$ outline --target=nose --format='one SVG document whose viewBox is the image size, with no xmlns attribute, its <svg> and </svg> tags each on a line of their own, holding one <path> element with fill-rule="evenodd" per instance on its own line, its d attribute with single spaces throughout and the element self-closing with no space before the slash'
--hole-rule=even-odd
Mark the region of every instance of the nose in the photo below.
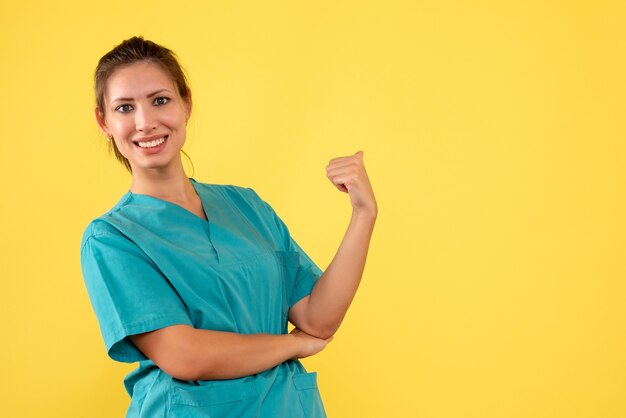
<svg viewBox="0 0 626 418">
<path fill-rule="evenodd" d="M 153 110 L 149 107 L 142 106 L 138 106 L 138 107 L 135 113 L 135 118 L 136 130 L 140 132 L 148 132 L 157 128 L 157 121 L 156 116 Z"/>
</svg>

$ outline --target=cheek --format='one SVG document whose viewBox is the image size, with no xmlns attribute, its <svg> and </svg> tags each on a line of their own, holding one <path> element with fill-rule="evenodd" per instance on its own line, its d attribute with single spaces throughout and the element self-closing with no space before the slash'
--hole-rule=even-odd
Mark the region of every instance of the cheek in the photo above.
<svg viewBox="0 0 626 418">
<path fill-rule="evenodd" d="M 110 128 L 113 132 L 114 135 L 117 134 L 117 136 L 125 136 L 133 130 L 134 125 L 127 120 L 122 120 L 118 119 L 110 122 L 109 124 Z"/>
<path fill-rule="evenodd" d="M 186 123 L 186 116 L 185 112 L 183 108 L 180 108 L 175 111 L 166 113 L 168 114 L 163 115 L 164 117 L 162 120 L 164 124 L 165 124 L 171 129 L 184 130 Z"/>
<path fill-rule="evenodd" d="M 180 130 L 184 128 L 185 126 L 185 120 L 184 115 L 180 115 L 176 114 L 178 115 L 168 115 L 166 119 L 164 121 L 165 124 L 171 128 L 169 129 L 176 130 Z"/>
</svg>

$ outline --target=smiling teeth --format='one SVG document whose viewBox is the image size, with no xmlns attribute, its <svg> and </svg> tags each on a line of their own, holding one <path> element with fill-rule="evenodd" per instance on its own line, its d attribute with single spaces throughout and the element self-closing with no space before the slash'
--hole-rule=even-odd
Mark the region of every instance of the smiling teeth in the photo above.
<svg viewBox="0 0 626 418">
<path fill-rule="evenodd" d="M 143 148 L 155 147 L 161 144 L 165 141 L 165 137 L 163 137 L 152 141 L 144 142 L 137 142 L 138 145 Z"/>
</svg>

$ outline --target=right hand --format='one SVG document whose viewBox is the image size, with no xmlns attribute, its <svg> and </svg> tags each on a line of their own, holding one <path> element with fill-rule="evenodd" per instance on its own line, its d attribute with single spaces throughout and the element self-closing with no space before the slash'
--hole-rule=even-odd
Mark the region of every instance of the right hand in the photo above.
<svg viewBox="0 0 626 418">
<path fill-rule="evenodd" d="M 295 328 L 289 333 L 296 338 L 297 344 L 297 352 L 294 357 L 295 359 L 308 357 L 318 353 L 324 349 L 327 345 L 333 338 L 332 336 L 328 339 L 322 339 L 312 336 L 297 328 Z"/>
</svg>

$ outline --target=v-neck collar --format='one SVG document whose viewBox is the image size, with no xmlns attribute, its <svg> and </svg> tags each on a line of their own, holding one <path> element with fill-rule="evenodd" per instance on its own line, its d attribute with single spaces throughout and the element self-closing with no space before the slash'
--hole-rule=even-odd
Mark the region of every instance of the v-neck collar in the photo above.
<svg viewBox="0 0 626 418">
<path fill-rule="evenodd" d="M 179 205 L 163 199 L 140 193 L 136 194 L 128 191 L 119 203 L 121 207 L 135 200 L 139 206 L 147 206 L 141 209 L 153 209 L 154 213 L 144 213 L 146 226 L 154 226 L 156 232 L 164 226 L 174 241 L 182 240 L 180 245 L 185 246 L 187 227 L 202 235 L 205 235 L 215 252 L 217 264 L 223 267 L 233 264 L 237 264 L 267 253 L 274 249 L 274 245 L 266 239 L 254 222 L 247 218 L 241 207 L 228 196 L 233 193 L 238 193 L 235 189 L 225 186 L 201 183 L 189 178 L 202 203 L 203 210 L 209 221 L 207 221 Z M 142 213 L 136 212 L 131 216 L 137 223 L 142 224 Z"/>
<path fill-rule="evenodd" d="M 145 194 L 138 193 L 134 193 L 129 189 L 127 193 L 130 196 L 134 198 L 142 198 L 153 199 L 160 202 L 164 203 L 166 205 L 172 206 L 178 208 L 196 219 L 201 222 L 205 224 L 209 224 L 211 219 L 207 211 L 207 206 L 206 202 L 202 198 L 202 194 L 198 191 L 197 184 L 198 184 L 196 180 L 190 177 L 189 179 L 200 201 L 202 209 L 207 219 L 204 219 L 180 205 L 165 199 L 160 198 Z"/>
</svg>

